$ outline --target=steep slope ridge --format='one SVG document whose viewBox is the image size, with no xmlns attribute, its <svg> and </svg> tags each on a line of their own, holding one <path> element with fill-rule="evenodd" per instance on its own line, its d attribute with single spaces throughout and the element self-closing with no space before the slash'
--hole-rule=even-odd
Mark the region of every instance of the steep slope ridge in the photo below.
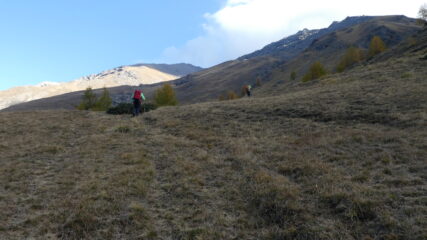
<svg viewBox="0 0 427 240">
<path fill-rule="evenodd" d="M 342 55 L 349 46 L 356 45 L 366 48 L 373 36 L 379 35 L 390 48 L 420 29 L 415 20 L 402 16 L 383 16 L 381 17 L 354 17 L 345 19 L 342 23 L 334 23 L 327 29 L 316 30 L 316 32 L 304 31 L 283 40 L 279 44 L 275 43 L 260 52 L 201 71 L 175 81 L 182 102 L 195 102 L 207 99 L 214 99 L 227 91 L 232 90 L 240 94 L 241 87 L 245 84 L 254 84 L 256 79 L 260 77 L 262 82 L 267 82 L 273 79 L 272 74 L 278 71 L 282 72 L 282 81 L 289 76 L 291 71 L 296 71 L 300 77 L 308 68 L 312 62 L 320 60 L 332 71 Z M 288 41 L 292 42 L 289 47 L 281 48 L 277 46 Z"/>
<path fill-rule="evenodd" d="M 138 64 L 140 65 L 124 66 L 101 72 L 101 73 L 80 78 L 70 82 L 62 83 L 43 83 L 36 86 L 30 86 L 18 87 L 3 91 L 0 91 L 0 110 L 9 106 L 38 99 L 50 97 L 66 93 L 84 90 L 88 87 L 91 87 L 95 89 L 106 87 L 114 87 L 126 85 L 136 86 L 142 84 L 151 84 L 173 80 L 190 73 L 201 70 L 200 68 L 187 64 L 177 64 L 173 65 L 159 64 Z M 169 74 L 174 73 L 175 75 Z"/>
<path fill-rule="evenodd" d="M 334 32 L 328 34 L 313 41 L 311 45 L 303 52 L 291 60 L 286 62 L 272 71 L 269 81 L 262 88 L 258 90 L 258 93 L 264 96 L 275 94 L 285 91 L 287 92 L 291 89 L 293 85 L 297 84 L 315 61 L 320 61 L 329 73 L 333 74 L 338 63 L 341 57 L 349 47 L 355 46 L 364 49 L 368 49 L 371 39 L 375 36 L 380 36 L 390 50 L 383 53 L 382 55 L 390 55 L 391 58 L 400 51 L 392 49 L 404 40 L 403 45 L 407 45 L 407 41 L 414 45 L 421 44 L 425 39 L 425 32 L 420 33 L 421 27 L 415 24 L 413 20 L 402 16 L 386 16 L 384 17 L 378 17 L 354 26 Z M 290 72 L 296 72 L 297 77 L 295 81 L 290 80 Z M 367 64 L 366 60 L 360 64 Z M 378 55 L 375 59 L 379 59 Z"/>
<path fill-rule="evenodd" d="M 136 64 L 131 66 L 138 67 L 145 66 L 151 68 L 152 68 L 165 73 L 177 76 L 185 76 L 189 74 L 203 70 L 203 68 L 199 67 L 189 64 L 179 63 L 181 64 Z"/>
<path fill-rule="evenodd" d="M 427 236 L 427 209 L 426 205 L 427 169 L 425 165 L 427 129 L 427 89 L 426 42 L 419 42 L 404 51 L 405 46 L 399 50 L 398 56 L 356 67 L 342 74 L 332 75 L 309 84 L 301 84 L 291 92 L 279 96 L 161 108 L 138 118 L 131 119 L 127 116 L 110 116 L 100 113 L 81 111 L 56 111 L 0 113 L 0 213 L 0 239 L 48 238 L 79 239 L 260 239 L 330 240 L 389 239 L 422 240 Z"/>
<path fill-rule="evenodd" d="M 309 47 L 314 40 L 323 36 L 329 33 L 353 26 L 367 21 L 372 19 L 375 17 L 367 16 L 359 16 L 357 17 L 348 17 L 340 22 L 334 22 L 327 28 L 315 30 L 311 30 L 305 29 L 295 34 L 278 41 L 270 44 L 261 49 L 254 52 L 250 54 L 240 57 L 241 60 L 246 59 L 262 56 L 273 56 L 283 60 L 288 60 L 295 56 Z"/>
</svg>

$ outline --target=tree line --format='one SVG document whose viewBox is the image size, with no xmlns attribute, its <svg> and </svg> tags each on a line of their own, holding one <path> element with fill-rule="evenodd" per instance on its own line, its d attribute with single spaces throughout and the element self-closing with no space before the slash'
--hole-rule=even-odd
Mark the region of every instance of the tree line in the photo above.
<svg viewBox="0 0 427 240">
<path fill-rule="evenodd" d="M 382 39 L 378 36 L 375 36 L 371 39 L 369 47 L 367 51 L 357 47 L 351 46 L 353 47 L 348 48 L 344 54 L 340 59 L 335 69 L 337 73 L 338 72 L 342 72 L 347 69 L 367 59 L 369 59 L 381 53 L 386 50 L 386 46 Z M 302 82 L 307 82 L 311 80 L 317 79 L 324 76 L 328 74 L 328 72 L 322 64 L 318 60 L 310 66 L 309 70 L 302 78 Z M 293 80 L 296 79 L 296 74 L 294 70 L 289 77 Z"/>
<path fill-rule="evenodd" d="M 80 104 L 76 108 L 79 110 L 105 111 L 111 108 L 113 102 L 108 89 L 104 87 L 100 97 L 96 95 L 91 87 L 88 87 L 83 94 Z M 175 92 L 171 84 L 164 84 L 163 86 L 156 90 L 155 94 L 152 100 L 147 103 L 151 108 L 165 106 L 176 106 L 178 103 Z M 121 104 L 126 104 L 125 102 Z"/>
</svg>

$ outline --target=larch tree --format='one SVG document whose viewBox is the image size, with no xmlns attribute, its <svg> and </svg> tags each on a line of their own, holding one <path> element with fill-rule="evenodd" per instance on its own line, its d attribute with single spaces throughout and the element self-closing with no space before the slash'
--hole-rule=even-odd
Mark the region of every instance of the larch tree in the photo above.
<svg viewBox="0 0 427 240">
<path fill-rule="evenodd" d="M 316 62 L 312 64 L 307 74 L 303 77 L 302 81 L 305 82 L 312 80 L 317 79 L 327 74 L 327 71 L 319 61 L 316 61 Z"/>
<path fill-rule="evenodd" d="M 171 84 L 164 84 L 161 88 L 157 89 L 157 90 L 154 97 L 155 104 L 158 106 L 174 106 L 178 104 L 178 101 L 177 101 L 175 92 Z"/>
<path fill-rule="evenodd" d="M 386 50 L 386 46 L 382 39 L 378 36 L 374 36 L 371 41 L 370 43 L 368 55 L 371 57 L 376 55 Z"/>
<path fill-rule="evenodd" d="M 82 100 L 77 108 L 77 109 L 82 110 L 89 110 L 96 106 L 97 101 L 97 97 L 93 91 L 92 88 L 88 87 L 85 91 L 82 97 Z"/>
</svg>

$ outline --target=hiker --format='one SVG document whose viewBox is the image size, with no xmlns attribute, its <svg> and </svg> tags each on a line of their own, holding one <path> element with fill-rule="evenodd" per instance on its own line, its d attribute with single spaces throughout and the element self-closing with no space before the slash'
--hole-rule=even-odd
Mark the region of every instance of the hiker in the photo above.
<svg viewBox="0 0 427 240">
<path fill-rule="evenodd" d="M 145 100 L 145 97 L 141 90 L 137 89 L 134 91 L 133 98 L 133 117 L 138 116 L 141 111 L 142 100 Z"/>
<path fill-rule="evenodd" d="M 246 88 L 245 88 L 247 96 L 250 97 L 251 95 L 251 85 L 246 85 Z"/>
</svg>

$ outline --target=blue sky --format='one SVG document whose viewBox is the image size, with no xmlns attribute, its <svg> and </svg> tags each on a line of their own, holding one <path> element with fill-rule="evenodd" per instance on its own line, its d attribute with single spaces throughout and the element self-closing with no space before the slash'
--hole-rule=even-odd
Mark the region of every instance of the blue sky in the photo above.
<svg viewBox="0 0 427 240">
<path fill-rule="evenodd" d="M 182 1 L 172 0 L 147 1 L 141 0 L 104 0 L 100 1 L 82 0 L 14 0 L 1 2 L 0 11 L 0 90 L 19 85 L 36 84 L 43 81 L 69 81 L 79 77 L 122 65 L 146 62 L 156 61 L 164 49 L 170 46 L 184 44 L 187 40 L 195 37 L 203 32 L 202 25 L 204 13 L 217 10 L 222 5 L 220 0 L 186 0 Z"/>
<path fill-rule="evenodd" d="M 46 81 L 59 82 L 68 81 L 87 75 L 96 73 L 119 66 L 140 63 L 171 63 L 186 62 L 201 66 L 208 67 L 253 51 L 271 42 L 276 41 L 303 28 L 316 28 L 327 27 L 332 21 L 345 19 L 345 16 L 403 14 L 415 18 L 418 9 L 426 0 L 386 1 L 373 1 L 369 0 L 349 1 L 326 0 L 322 1 L 310 0 L 290 1 L 284 0 L 114 0 L 12 0 L 2 2 L 0 6 L 0 91 L 14 86 L 31 85 Z"/>
</svg>

